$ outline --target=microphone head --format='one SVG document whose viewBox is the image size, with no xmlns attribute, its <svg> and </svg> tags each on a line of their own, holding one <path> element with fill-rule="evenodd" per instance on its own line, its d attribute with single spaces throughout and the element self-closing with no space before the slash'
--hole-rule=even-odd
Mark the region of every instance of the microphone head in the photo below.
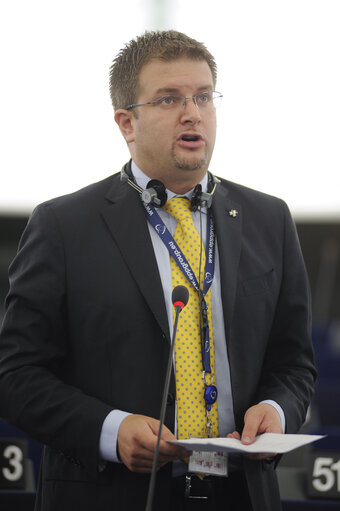
<svg viewBox="0 0 340 511">
<path fill-rule="evenodd" d="M 188 301 L 189 297 L 189 293 L 188 288 L 182 285 L 178 285 L 173 289 L 172 294 L 172 302 L 174 307 L 180 306 L 182 310 L 185 307 Z"/>
</svg>

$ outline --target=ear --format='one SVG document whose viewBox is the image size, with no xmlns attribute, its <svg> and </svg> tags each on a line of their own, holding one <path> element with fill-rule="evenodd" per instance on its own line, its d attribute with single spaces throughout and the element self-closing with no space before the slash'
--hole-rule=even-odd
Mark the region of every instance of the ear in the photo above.
<svg viewBox="0 0 340 511">
<path fill-rule="evenodd" d="M 119 127 L 121 132 L 127 143 L 133 142 L 135 138 L 134 137 L 134 117 L 132 111 L 122 109 L 118 109 L 114 114 L 114 118 Z"/>
</svg>

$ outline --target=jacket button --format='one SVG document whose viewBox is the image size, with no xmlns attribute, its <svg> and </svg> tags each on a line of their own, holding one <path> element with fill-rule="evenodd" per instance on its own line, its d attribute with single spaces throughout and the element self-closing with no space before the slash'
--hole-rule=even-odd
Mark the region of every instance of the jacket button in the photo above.
<svg viewBox="0 0 340 511">
<path fill-rule="evenodd" d="M 167 397 L 167 405 L 173 405 L 175 400 L 174 395 L 171 393 L 169 393 Z"/>
</svg>

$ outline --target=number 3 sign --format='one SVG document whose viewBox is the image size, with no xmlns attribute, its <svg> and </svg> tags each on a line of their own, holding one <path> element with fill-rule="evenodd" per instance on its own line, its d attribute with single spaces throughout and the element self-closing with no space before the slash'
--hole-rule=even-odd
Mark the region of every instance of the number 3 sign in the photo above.
<svg viewBox="0 0 340 511">
<path fill-rule="evenodd" d="M 308 496 L 312 497 L 334 499 L 340 499 L 340 452 L 328 451 L 313 451 L 309 454 L 308 461 Z"/>
<path fill-rule="evenodd" d="M 0 489 L 23 489 L 25 486 L 25 463 L 27 448 L 27 442 L 25 439 L 13 438 L 0 438 Z"/>
</svg>

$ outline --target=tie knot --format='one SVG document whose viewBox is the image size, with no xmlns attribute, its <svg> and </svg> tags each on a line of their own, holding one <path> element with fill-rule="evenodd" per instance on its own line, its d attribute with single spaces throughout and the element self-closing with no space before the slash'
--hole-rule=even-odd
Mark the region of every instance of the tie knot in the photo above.
<svg viewBox="0 0 340 511">
<path fill-rule="evenodd" d="M 164 209 L 166 211 L 179 221 L 187 218 L 191 218 L 191 204 L 189 200 L 185 197 L 175 197 L 166 202 Z"/>
</svg>

